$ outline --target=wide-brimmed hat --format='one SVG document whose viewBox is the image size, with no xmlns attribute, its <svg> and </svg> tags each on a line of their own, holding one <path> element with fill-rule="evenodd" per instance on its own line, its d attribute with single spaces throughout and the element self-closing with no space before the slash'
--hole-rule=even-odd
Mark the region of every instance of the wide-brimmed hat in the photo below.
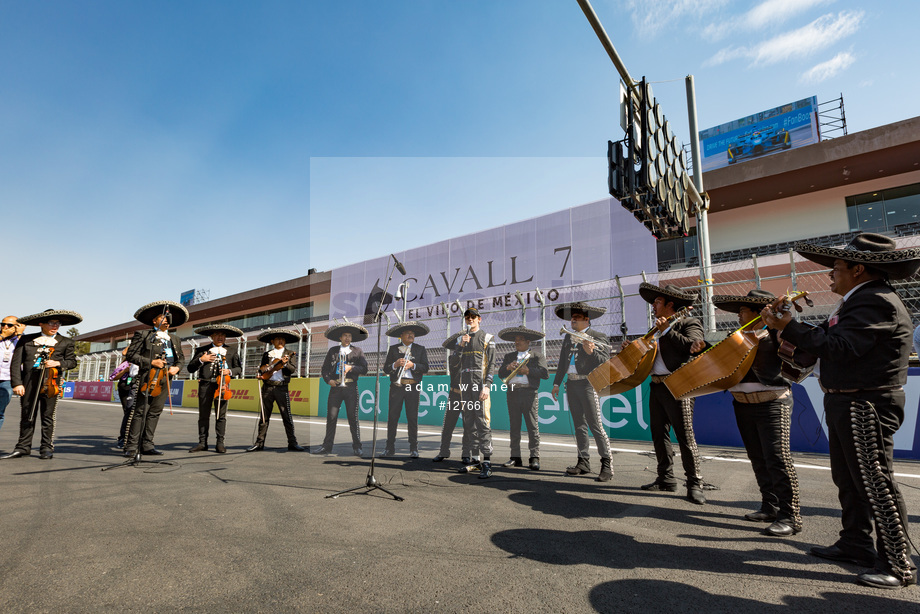
<svg viewBox="0 0 920 614">
<path fill-rule="evenodd" d="M 234 326 L 226 324 L 213 324 L 194 329 L 194 332 L 199 335 L 210 336 L 216 333 L 224 332 L 227 337 L 233 338 L 240 337 L 244 334 L 242 330 Z"/>
<path fill-rule="evenodd" d="M 497 333 L 500 339 L 511 342 L 515 341 L 517 336 L 523 336 L 529 341 L 535 341 L 543 338 L 545 335 L 538 331 L 521 326 L 516 326 L 503 329 Z"/>
<path fill-rule="evenodd" d="M 451 347 L 454 342 L 464 333 L 461 332 L 457 332 L 448 337 L 442 344 L 442 348 L 447 348 Z"/>
<path fill-rule="evenodd" d="M 294 343 L 301 340 L 301 335 L 298 331 L 294 331 L 289 329 L 276 328 L 265 330 L 257 336 L 258 340 L 267 343 L 271 343 L 274 338 L 279 337 L 283 337 L 286 343 Z"/>
<path fill-rule="evenodd" d="M 161 300 L 144 305 L 135 312 L 134 318 L 144 324 L 153 326 L 153 321 L 156 316 L 164 313 L 164 307 L 166 312 L 172 315 L 171 327 L 177 327 L 187 322 L 189 318 L 189 314 L 186 308 L 179 303 L 169 300 Z"/>
<path fill-rule="evenodd" d="M 343 333 L 351 333 L 352 337 L 352 342 L 360 342 L 368 338 L 368 332 L 366 328 L 358 324 L 348 323 L 334 325 L 323 333 L 329 340 L 338 341 Z"/>
<path fill-rule="evenodd" d="M 642 298 L 651 305 L 658 296 L 662 297 L 668 302 L 674 302 L 675 309 L 690 306 L 694 303 L 697 297 L 695 293 L 686 291 L 682 288 L 671 284 L 661 287 L 646 282 L 639 284 L 639 293 Z"/>
<path fill-rule="evenodd" d="M 399 338 L 404 332 L 412 331 L 416 337 L 424 336 L 430 332 L 428 326 L 423 323 L 416 321 L 406 321 L 392 327 L 386 331 L 386 336 Z"/>
<path fill-rule="evenodd" d="M 77 324 L 83 321 L 82 315 L 74 311 L 63 310 L 48 309 L 40 313 L 18 318 L 17 319 L 18 323 L 28 325 L 36 326 L 43 322 L 47 322 L 50 320 L 59 320 L 62 326 L 69 326 Z"/>
<path fill-rule="evenodd" d="M 592 305 L 581 301 L 575 302 L 565 303 L 555 306 L 554 311 L 556 316 L 564 320 L 571 320 L 572 312 L 582 312 L 588 319 L 592 319 L 598 318 L 606 312 L 606 308 Z"/>
<path fill-rule="evenodd" d="M 793 249 L 807 259 L 832 269 L 836 259 L 865 265 L 886 273 L 890 279 L 901 279 L 913 276 L 920 268 L 920 248 L 912 248 L 897 250 L 897 245 L 892 238 L 876 233 L 861 233 L 852 239 L 845 248 L 835 248 L 806 243 L 796 243 Z"/>
<path fill-rule="evenodd" d="M 758 289 L 753 289 L 746 295 L 713 295 L 712 300 L 713 304 L 718 308 L 733 313 L 739 313 L 741 307 L 747 307 L 758 313 L 761 308 L 773 302 L 776 298 L 774 294 L 764 290 Z"/>
</svg>

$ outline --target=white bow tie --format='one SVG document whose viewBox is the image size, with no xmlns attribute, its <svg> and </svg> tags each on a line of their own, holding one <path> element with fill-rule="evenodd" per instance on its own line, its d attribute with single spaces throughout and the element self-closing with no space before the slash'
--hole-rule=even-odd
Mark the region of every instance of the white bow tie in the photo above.
<svg viewBox="0 0 920 614">
<path fill-rule="evenodd" d="M 169 341 L 169 336 L 168 332 L 164 331 L 157 331 L 155 336 L 159 339 L 166 340 L 164 341 Z"/>
<path fill-rule="evenodd" d="M 284 353 L 284 349 L 282 348 L 280 349 L 273 349 L 268 352 L 269 357 L 273 359 L 278 359 L 282 358 Z"/>
<path fill-rule="evenodd" d="M 227 351 L 226 347 L 220 346 L 215 346 L 209 349 L 209 353 L 222 356 L 226 355 Z"/>
<path fill-rule="evenodd" d="M 38 337 L 34 340 L 36 345 L 52 346 L 56 345 L 57 341 L 54 337 L 51 337 L 42 335 Z"/>
</svg>

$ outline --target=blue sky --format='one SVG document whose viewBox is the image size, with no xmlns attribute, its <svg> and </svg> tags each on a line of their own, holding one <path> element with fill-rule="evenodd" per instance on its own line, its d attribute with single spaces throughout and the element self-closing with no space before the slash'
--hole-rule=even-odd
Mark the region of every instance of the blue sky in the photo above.
<svg viewBox="0 0 920 614">
<path fill-rule="evenodd" d="M 0 206 L 8 275 L 0 311 L 22 315 L 53 307 L 81 311 L 87 331 L 130 320 L 137 306 L 193 288 L 207 288 L 214 298 L 303 275 L 310 266 L 323 270 L 595 200 L 606 196 L 606 140 L 622 137 L 617 124 L 619 78 L 575 0 L 340 0 L 284 2 L 168 2 L 72 1 L 0 2 Z M 869 4 L 848 0 L 593 0 L 593 6 L 634 78 L 648 76 L 678 138 L 688 140 L 684 75 L 695 75 L 701 129 L 815 94 L 821 103 L 843 95 L 850 133 L 914 117 L 920 96 L 913 44 L 920 4 L 909 0 Z"/>
</svg>

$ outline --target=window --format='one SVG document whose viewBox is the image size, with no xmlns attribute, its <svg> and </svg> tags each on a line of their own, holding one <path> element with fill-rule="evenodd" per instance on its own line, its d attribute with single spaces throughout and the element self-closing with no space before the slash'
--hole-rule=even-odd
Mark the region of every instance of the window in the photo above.
<svg viewBox="0 0 920 614">
<path fill-rule="evenodd" d="M 846 203 L 850 231 L 868 231 L 881 232 L 894 230 L 896 226 L 920 221 L 920 183 L 846 197 Z"/>
<path fill-rule="evenodd" d="M 687 237 L 680 237 L 672 239 L 662 240 L 657 242 L 657 252 L 659 265 L 666 263 L 684 262 L 698 255 L 698 249 L 696 227 L 691 227 Z"/>
</svg>

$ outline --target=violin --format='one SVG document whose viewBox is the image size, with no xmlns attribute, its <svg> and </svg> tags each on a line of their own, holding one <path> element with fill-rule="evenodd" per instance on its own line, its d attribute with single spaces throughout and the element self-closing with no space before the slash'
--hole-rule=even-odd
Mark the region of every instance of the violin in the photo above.
<svg viewBox="0 0 920 614">
<path fill-rule="evenodd" d="M 147 393 L 149 396 L 158 397 L 162 391 L 163 381 L 169 368 L 165 366 L 161 368 L 152 367 L 148 372 L 147 381 L 142 384 L 140 388 L 140 393 Z M 162 360 L 165 359 L 165 351 L 156 357 Z"/>
<path fill-rule="evenodd" d="M 47 398 L 60 397 L 63 392 L 59 382 L 59 377 L 60 373 L 58 367 L 47 367 L 45 370 L 46 374 L 39 393 Z M 43 354 L 42 363 L 43 366 L 53 353 L 55 348 L 51 347 L 46 354 Z"/>
<path fill-rule="evenodd" d="M 223 355 L 217 355 L 218 375 L 218 386 L 214 394 L 214 398 L 220 400 L 228 400 L 232 398 L 232 391 L 230 388 L 231 375 L 223 375 L 222 372 L 226 368 L 226 364 Z"/>
<path fill-rule="evenodd" d="M 261 373 L 257 376 L 264 381 L 268 381 L 275 372 L 283 368 L 286 364 L 282 358 L 278 358 L 260 368 Z"/>
</svg>

